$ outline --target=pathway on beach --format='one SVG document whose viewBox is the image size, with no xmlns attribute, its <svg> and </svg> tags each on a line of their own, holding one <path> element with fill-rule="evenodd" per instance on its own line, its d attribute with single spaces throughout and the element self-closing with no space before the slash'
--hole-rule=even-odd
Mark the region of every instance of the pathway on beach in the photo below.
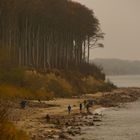
<svg viewBox="0 0 140 140">
<path fill-rule="evenodd" d="M 139 140 L 140 138 L 140 99 L 139 101 L 127 104 L 124 108 L 111 108 L 104 110 L 103 115 L 104 113 L 103 120 L 103 121 L 99 123 L 99 126 L 89 127 L 84 128 L 83 127 L 82 132 L 86 133 L 80 136 L 78 136 L 73 140 Z"/>
</svg>

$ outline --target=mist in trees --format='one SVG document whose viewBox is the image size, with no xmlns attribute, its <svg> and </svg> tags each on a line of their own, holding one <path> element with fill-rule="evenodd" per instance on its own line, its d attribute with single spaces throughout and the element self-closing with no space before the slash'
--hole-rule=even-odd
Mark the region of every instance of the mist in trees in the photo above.
<svg viewBox="0 0 140 140">
<path fill-rule="evenodd" d="M 6 52 L 11 61 L 14 61 L 18 66 L 22 66 L 33 69 L 45 71 L 56 68 L 59 69 L 69 69 L 72 67 L 80 65 L 85 63 L 89 63 L 89 59 L 90 47 L 96 44 L 99 39 L 103 38 L 103 35 L 100 29 L 99 21 L 94 15 L 93 11 L 84 6 L 79 3 L 68 0 L 0 0 L 0 48 L 8 50 Z"/>
</svg>

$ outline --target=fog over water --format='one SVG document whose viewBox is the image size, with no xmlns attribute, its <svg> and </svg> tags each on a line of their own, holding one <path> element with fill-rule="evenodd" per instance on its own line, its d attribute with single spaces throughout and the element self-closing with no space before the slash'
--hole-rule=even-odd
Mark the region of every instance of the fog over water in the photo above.
<svg viewBox="0 0 140 140">
<path fill-rule="evenodd" d="M 116 85 L 116 86 L 121 87 L 139 87 L 140 89 L 140 75 L 125 75 L 117 76 L 119 75 L 115 76 L 108 76 L 106 77 L 107 81 L 108 79 Z"/>
<path fill-rule="evenodd" d="M 75 0 L 85 5 L 91 9 L 93 9 L 95 14 L 100 21 L 103 32 L 106 33 L 104 42 L 105 48 L 103 49 L 93 49 L 91 52 L 91 59 L 98 58 L 116 58 L 134 60 L 140 60 L 140 9 L 140 0 Z"/>
</svg>

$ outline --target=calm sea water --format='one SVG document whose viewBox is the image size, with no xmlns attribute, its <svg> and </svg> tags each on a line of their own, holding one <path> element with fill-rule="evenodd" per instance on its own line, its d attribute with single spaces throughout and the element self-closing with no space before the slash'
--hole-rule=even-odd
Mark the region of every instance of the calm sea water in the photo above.
<svg viewBox="0 0 140 140">
<path fill-rule="evenodd" d="M 108 79 L 112 82 L 119 87 L 140 87 L 140 75 L 125 75 L 121 76 L 107 76 L 106 79 Z"/>
</svg>

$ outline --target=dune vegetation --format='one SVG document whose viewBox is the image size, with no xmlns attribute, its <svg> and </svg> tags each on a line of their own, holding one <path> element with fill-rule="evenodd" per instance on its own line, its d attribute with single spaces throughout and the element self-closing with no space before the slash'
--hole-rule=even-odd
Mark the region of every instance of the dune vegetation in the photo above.
<svg viewBox="0 0 140 140">
<path fill-rule="evenodd" d="M 26 133 L 20 130 L 16 130 L 18 129 L 13 125 L 14 124 L 10 122 L 8 116 L 9 118 L 8 103 L 7 105 L 3 104 L 3 102 L 4 101 L 0 100 L 0 106 L 1 104 L 0 109 L 0 140 L 29 140 L 29 139 Z"/>
<path fill-rule="evenodd" d="M 85 76 L 79 72 L 75 71 L 69 71 L 67 72 L 56 70 L 51 71 L 50 73 L 42 74 L 35 71 L 31 71 L 17 68 L 18 69 L 9 69 L 8 72 L 4 70 L 0 70 L 3 71 L 3 74 L 0 74 L 0 97 L 3 98 L 16 99 L 14 98 L 26 99 L 24 98 L 31 99 L 50 99 L 56 97 L 66 97 L 79 96 L 83 94 L 92 93 L 94 93 L 98 91 L 105 91 L 110 90 L 114 87 L 112 83 L 107 82 L 107 83 L 102 79 L 96 79 L 94 76 L 90 75 Z"/>
</svg>

